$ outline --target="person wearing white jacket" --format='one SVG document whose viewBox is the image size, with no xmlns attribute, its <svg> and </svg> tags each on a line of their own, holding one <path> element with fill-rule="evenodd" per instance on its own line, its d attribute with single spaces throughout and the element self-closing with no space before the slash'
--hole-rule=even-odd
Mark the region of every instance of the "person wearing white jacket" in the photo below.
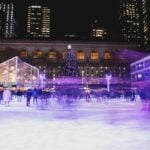
<svg viewBox="0 0 150 150">
<path fill-rule="evenodd" d="M 11 96 L 11 91 L 7 88 L 5 88 L 3 92 L 3 101 L 5 105 L 5 106 L 9 106 L 9 105 L 11 98 L 12 94 Z"/>
</svg>

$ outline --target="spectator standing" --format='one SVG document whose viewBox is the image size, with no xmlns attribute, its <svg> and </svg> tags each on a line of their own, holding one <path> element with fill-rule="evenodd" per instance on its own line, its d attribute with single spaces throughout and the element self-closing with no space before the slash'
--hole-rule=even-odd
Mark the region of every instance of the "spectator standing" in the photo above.
<svg viewBox="0 0 150 150">
<path fill-rule="evenodd" d="M 38 91 L 35 87 L 32 93 L 33 99 L 33 104 L 37 104 L 38 92 Z"/>
<path fill-rule="evenodd" d="M 9 106 L 9 104 L 11 100 L 12 95 L 10 89 L 9 88 L 5 88 L 3 92 L 3 99 L 5 106 Z"/>
<path fill-rule="evenodd" d="M 30 106 L 30 102 L 32 94 L 32 89 L 28 89 L 26 93 L 27 100 L 26 105 L 26 106 Z"/>
</svg>

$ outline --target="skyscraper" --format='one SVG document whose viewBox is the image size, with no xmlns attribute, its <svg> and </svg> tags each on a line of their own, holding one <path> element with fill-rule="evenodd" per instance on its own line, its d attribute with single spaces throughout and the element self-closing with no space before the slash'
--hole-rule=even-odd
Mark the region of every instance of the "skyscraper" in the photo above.
<svg viewBox="0 0 150 150">
<path fill-rule="evenodd" d="M 144 34 L 144 45 L 147 50 L 150 50 L 150 1 L 148 0 L 143 0 L 143 20 Z"/>
<path fill-rule="evenodd" d="M 119 18 L 120 24 L 120 35 L 122 40 L 128 42 L 136 42 L 140 44 L 142 44 L 143 38 L 142 15 L 142 0 L 120 0 L 120 14 Z"/>
<path fill-rule="evenodd" d="M 39 4 L 31 4 L 33 5 L 29 5 L 28 8 L 27 25 L 27 38 L 49 38 L 50 36 L 50 8 L 46 7 L 48 6 L 43 6 Z"/>
<path fill-rule="evenodd" d="M 102 22 L 98 19 L 96 19 L 93 24 L 92 27 L 91 36 L 90 34 L 91 38 L 98 39 L 102 39 L 100 40 L 105 39 L 106 39 L 107 33 Z"/>
<path fill-rule="evenodd" d="M 4 38 L 4 14 L 1 10 L 0 13 L 0 38 Z"/>
<path fill-rule="evenodd" d="M 12 38 L 16 37 L 15 30 L 15 24 L 14 9 L 14 5 L 12 1 L 10 0 L 4 1 L 2 0 L 0 3 L 0 29 L 1 35 L 0 33 L 1 38 L 7 38 L 5 39 Z"/>
</svg>

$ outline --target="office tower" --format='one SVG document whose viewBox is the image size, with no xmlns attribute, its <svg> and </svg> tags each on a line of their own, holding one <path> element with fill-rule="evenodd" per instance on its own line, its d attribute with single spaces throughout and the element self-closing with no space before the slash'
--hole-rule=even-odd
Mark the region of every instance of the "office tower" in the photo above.
<svg viewBox="0 0 150 150">
<path fill-rule="evenodd" d="M 12 1 L 10 0 L 4 1 L 2 0 L 0 3 L 0 26 L 1 38 L 5 38 L 7 39 L 16 37 L 15 30 L 15 24 L 14 9 L 14 5 Z"/>
<path fill-rule="evenodd" d="M 119 21 L 120 23 L 120 36 L 123 41 L 130 42 L 136 42 L 140 44 L 142 44 L 143 38 L 142 15 L 142 0 L 121 0 L 119 1 L 120 7 Z"/>
<path fill-rule="evenodd" d="M 91 36 L 90 34 L 91 38 L 98 39 L 106 39 L 107 33 L 104 27 L 103 23 L 100 23 L 102 22 L 98 19 L 96 19 L 92 25 L 92 27 Z"/>
<path fill-rule="evenodd" d="M 1 10 L 0 13 L 0 38 L 4 38 L 4 14 Z"/>
<path fill-rule="evenodd" d="M 50 36 L 50 10 L 47 6 L 43 6 L 39 4 L 36 4 L 28 6 L 28 10 L 27 23 L 27 38 L 49 38 Z"/>
<path fill-rule="evenodd" d="M 148 0 L 143 0 L 143 21 L 144 35 L 144 45 L 145 49 L 150 50 L 150 1 Z"/>
</svg>

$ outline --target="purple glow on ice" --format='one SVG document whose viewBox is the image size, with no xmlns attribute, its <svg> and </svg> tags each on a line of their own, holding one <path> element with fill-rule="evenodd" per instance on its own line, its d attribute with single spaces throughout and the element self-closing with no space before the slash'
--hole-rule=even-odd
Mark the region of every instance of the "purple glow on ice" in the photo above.
<svg viewBox="0 0 150 150">
<path fill-rule="evenodd" d="M 91 103 L 86 103 L 82 101 L 69 106 L 57 104 L 54 98 L 51 101 L 49 109 L 44 111 L 38 110 L 33 106 L 29 108 L 25 107 L 24 101 L 20 103 L 16 103 L 15 99 L 9 108 L 2 105 L 0 105 L 0 150 L 42 150 L 40 149 L 48 150 L 52 149 L 53 150 L 84 150 L 82 149 L 91 150 L 136 150 L 140 149 L 149 150 L 150 128 L 150 123 L 149 112 L 145 111 L 142 111 L 142 105 L 139 101 L 132 103 L 126 103 L 123 99 L 98 103 L 93 99 Z"/>
<path fill-rule="evenodd" d="M 97 78 L 96 77 L 92 78 L 93 77 L 88 78 L 84 77 L 85 78 L 77 77 L 57 77 L 55 80 L 55 84 L 75 84 L 73 85 L 79 84 L 83 84 L 84 82 L 84 85 L 87 81 L 89 84 L 106 84 L 107 82 L 106 78 L 105 77 Z M 114 84 L 119 83 L 123 80 L 120 78 L 116 77 L 112 77 L 111 84 Z M 53 83 L 53 79 L 49 79 L 49 83 Z"/>
</svg>

